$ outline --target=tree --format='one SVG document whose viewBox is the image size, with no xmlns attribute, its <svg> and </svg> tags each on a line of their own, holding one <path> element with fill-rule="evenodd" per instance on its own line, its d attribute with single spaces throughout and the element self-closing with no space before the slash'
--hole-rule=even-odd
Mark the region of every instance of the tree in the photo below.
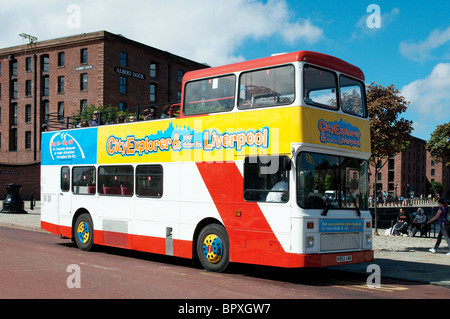
<svg viewBox="0 0 450 319">
<path fill-rule="evenodd" d="M 427 142 L 426 147 L 431 154 L 433 158 L 436 162 L 442 162 L 446 166 L 450 167 L 450 122 L 445 124 L 437 126 L 435 130 L 432 134 L 430 140 Z"/>
<path fill-rule="evenodd" d="M 370 159 L 371 166 L 374 168 L 374 176 L 376 177 L 382 168 L 388 161 L 389 157 L 394 155 L 402 151 L 409 145 L 410 135 L 412 128 L 412 122 L 403 118 L 399 118 L 400 114 L 405 112 L 409 103 L 400 94 L 399 90 L 393 85 L 386 87 L 372 83 L 367 88 L 366 93 L 369 117 L 370 121 L 370 128 L 372 147 L 372 155 Z M 377 196 L 375 183 L 374 188 L 375 194 L 374 198 L 375 216 L 375 234 L 378 235 L 377 214 Z"/>
<path fill-rule="evenodd" d="M 442 193 L 444 188 L 442 183 L 436 182 L 431 182 L 431 186 L 430 191 L 435 197 L 440 197 L 440 196 Z"/>
</svg>

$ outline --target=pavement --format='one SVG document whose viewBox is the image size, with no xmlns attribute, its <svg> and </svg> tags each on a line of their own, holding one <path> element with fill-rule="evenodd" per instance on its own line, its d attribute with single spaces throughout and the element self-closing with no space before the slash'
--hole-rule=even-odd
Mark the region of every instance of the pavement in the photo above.
<svg viewBox="0 0 450 319">
<path fill-rule="evenodd" d="M 372 263 L 354 264 L 342 265 L 337 267 L 333 267 L 334 269 L 367 274 L 368 276 L 374 273 L 372 268 L 368 271 L 369 265 L 374 264 L 380 267 L 381 276 L 391 278 L 411 281 L 426 284 L 431 284 L 440 286 L 450 288 L 450 256 L 446 255 L 449 250 L 445 241 L 443 240 L 436 254 L 429 253 L 429 248 L 433 247 L 436 241 L 436 237 L 426 238 L 414 237 L 392 236 L 385 235 L 385 229 L 379 229 L 378 236 L 373 235 L 373 247 L 375 259 Z M 43 231 L 40 227 L 40 202 L 37 202 L 33 210 L 30 209 L 28 201 L 25 208 L 28 214 L 12 214 L 0 213 L 0 226 L 6 226 Z"/>
</svg>

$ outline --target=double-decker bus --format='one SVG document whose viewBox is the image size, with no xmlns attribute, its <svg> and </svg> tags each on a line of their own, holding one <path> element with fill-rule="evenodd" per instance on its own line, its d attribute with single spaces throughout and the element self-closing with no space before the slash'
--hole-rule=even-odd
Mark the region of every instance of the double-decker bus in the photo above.
<svg viewBox="0 0 450 319">
<path fill-rule="evenodd" d="M 224 271 L 230 262 L 286 267 L 316 267 L 373 261 L 372 220 L 368 208 L 368 161 L 370 154 L 370 137 L 363 72 L 358 68 L 333 56 L 307 51 L 300 51 L 185 73 L 179 116 L 127 123 L 47 132 L 42 133 L 41 178 L 41 227 L 54 234 L 72 239 L 80 249 L 89 250 L 94 244 L 105 245 L 199 260 L 203 267 L 211 271 Z"/>
</svg>

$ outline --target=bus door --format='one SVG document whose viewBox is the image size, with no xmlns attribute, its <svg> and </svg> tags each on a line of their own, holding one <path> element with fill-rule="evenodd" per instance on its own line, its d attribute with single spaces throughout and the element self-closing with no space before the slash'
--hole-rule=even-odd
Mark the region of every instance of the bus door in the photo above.
<svg viewBox="0 0 450 319">
<path fill-rule="evenodd" d="M 275 234 L 281 230 L 285 231 L 289 230 L 289 215 L 284 218 L 282 211 L 290 210 L 287 204 L 289 200 L 289 183 L 290 165 L 289 156 L 249 156 L 245 158 L 243 165 L 243 192 L 240 197 L 235 199 L 234 235 L 235 250 L 240 258 L 250 258 L 250 260 L 241 260 L 244 262 L 270 264 L 284 250 Z M 235 187 L 242 187 L 242 179 L 241 182 L 235 181 Z M 274 220 L 278 220 L 277 225 L 272 224 Z M 287 230 L 280 229 L 286 224 Z"/>
<path fill-rule="evenodd" d="M 70 190 L 70 168 L 67 166 L 63 166 L 61 169 L 60 186 L 60 190 L 57 196 L 57 203 L 58 219 L 59 219 L 57 224 L 70 227 L 71 225 L 71 218 L 70 214 L 71 210 L 71 204 L 72 198 Z M 70 236 L 70 234 L 65 234 L 65 236 Z"/>
</svg>

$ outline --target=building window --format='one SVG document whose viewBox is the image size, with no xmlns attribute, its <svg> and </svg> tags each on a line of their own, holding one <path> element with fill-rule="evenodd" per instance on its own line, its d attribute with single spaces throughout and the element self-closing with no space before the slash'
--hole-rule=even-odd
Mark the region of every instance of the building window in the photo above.
<svg viewBox="0 0 450 319">
<path fill-rule="evenodd" d="M 65 78 L 64 76 L 60 76 L 59 78 L 58 76 L 58 93 L 64 93 L 65 91 Z"/>
<path fill-rule="evenodd" d="M 26 131 L 25 134 L 25 149 L 31 149 L 31 131 Z"/>
<path fill-rule="evenodd" d="M 178 83 L 182 83 L 182 80 L 185 72 L 181 70 L 178 70 Z"/>
<path fill-rule="evenodd" d="M 81 49 L 80 52 L 80 63 L 88 63 L 88 49 L 84 48 L 86 49 Z"/>
<path fill-rule="evenodd" d="M 125 94 L 127 93 L 127 78 L 123 77 L 120 77 L 120 93 Z"/>
<path fill-rule="evenodd" d="M 120 66 L 127 67 L 128 65 L 128 59 L 127 55 L 128 56 L 126 52 L 120 52 Z"/>
<path fill-rule="evenodd" d="M 64 120 L 64 102 L 58 102 L 58 120 L 60 121 Z"/>
<path fill-rule="evenodd" d="M 10 151 L 17 151 L 17 128 L 16 130 L 15 128 L 10 130 Z"/>
<path fill-rule="evenodd" d="M 12 103 L 11 106 L 12 121 L 12 125 L 17 125 L 17 103 Z"/>
<path fill-rule="evenodd" d="M 11 76 L 17 76 L 17 62 L 18 61 L 15 60 L 11 61 Z"/>
<path fill-rule="evenodd" d="M 18 98 L 18 94 L 17 90 L 18 88 L 18 84 L 17 80 L 13 80 L 11 84 L 12 86 L 12 99 L 15 100 Z"/>
<path fill-rule="evenodd" d="M 49 57 L 48 55 L 44 55 L 42 58 L 42 72 L 49 72 Z"/>
<path fill-rule="evenodd" d="M 59 52 L 58 55 L 58 67 L 64 67 L 65 65 L 65 52 Z"/>
<path fill-rule="evenodd" d="M 378 173 L 377 175 L 377 179 L 378 181 L 382 181 L 382 173 Z"/>
<path fill-rule="evenodd" d="M 48 75 L 43 77 L 43 96 L 47 97 L 48 95 L 49 97 L 49 77 Z"/>
<path fill-rule="evenodd" d="M 25 96 L 31 96 L 31 80 L 26 80 L 25 85 Z"/>
<path fill-rule="evenodd" d="M 26 123 L 30 123 L 31 121 L 31 104 L 30 106 L 29 104 L 25 106 L 25 121 Z"/>
<path fill-rule="evenodd" d="M 150 102 L 156 102 L 156 84 L 150 84 Z"/>
<path fill-rule="evenodd" d="M 48 123 L 49 117 L 49 102 L 50 101 L 46 100 L 42 102 L 43 108 L 42 106 L 43 113 L 44 111 L 43 115 L 44 117 L 43 119 L 45 123 Z"/>
<path fill-rule="evenodd" d="M 156 78 L 157 76 L 157 64 L 155 63 L 151 63 L 150 66 L 150 78 Z"/>
<path fill-rule="evenodd" d="M 87 107 L 87 100 L 81 100 L 80 103 L 80 111 L 81 113 L 86 111 Z"/>
<path fill-rule="evenodd" d="M 127 103 L 123 102 L 120 102 L 119 106 L 119 110 L 122 111 L 126 110 L 127 108 Z"/>
<path fill-rule="evenodd" d="M 80 90 L 83 91 L 87 91 L 88 85 L 88 77 L 87 73 L 85 73 L 80 75 Z"/>
<path fill-rule="evenodd" d="M 435 176 L 435 169 L 431 169 L 431 176 Z"/>
<path fill-rule="evenodd" d="M 25 60 L 25 70 L 26 72 L 30 72 L 31 70 L 31 57 L 27 57 Z"/>
</svg>

